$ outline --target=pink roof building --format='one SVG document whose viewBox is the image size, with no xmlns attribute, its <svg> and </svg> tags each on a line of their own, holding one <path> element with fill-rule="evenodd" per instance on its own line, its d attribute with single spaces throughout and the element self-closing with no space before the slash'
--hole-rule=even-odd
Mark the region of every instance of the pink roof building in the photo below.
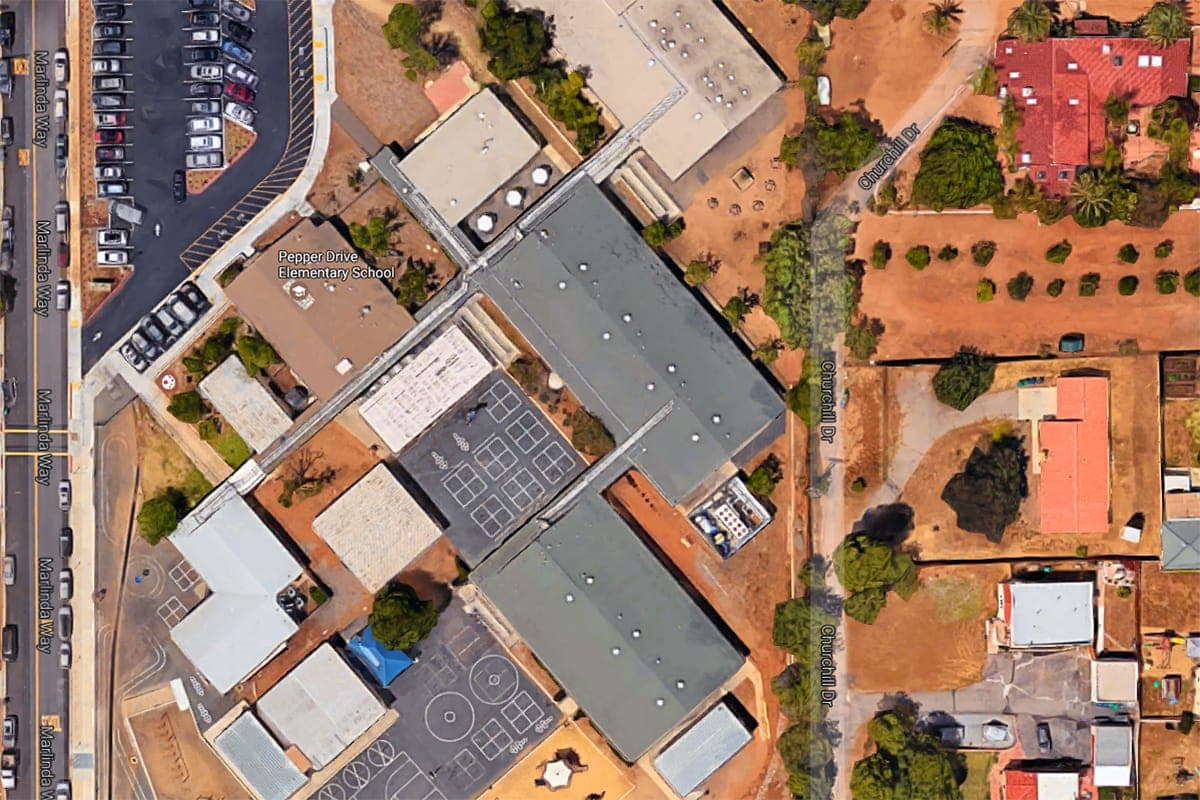
<svg viewBox="0 0 1200 800">
<path fill-rule="evenodd" d="M 1103 377 L 1062 377 L 1057 384 L 1057 417 L 1039 421 L 1041 469 L 1039 491 L 1041 529 L 1043 533 L 1100 533 L 1109 530 L 1109 433 L 1108 380 Z"/>
</svg>

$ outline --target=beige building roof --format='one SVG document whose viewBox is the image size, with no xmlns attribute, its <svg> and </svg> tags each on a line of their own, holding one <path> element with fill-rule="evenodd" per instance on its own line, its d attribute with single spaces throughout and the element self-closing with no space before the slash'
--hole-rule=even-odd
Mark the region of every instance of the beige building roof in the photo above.
<svg viewBox="0 0 1200 800">
<path fill-rule="evenodd" d="M 199 383 L 198 391 L 255 452 L 262 452 L 291 427 L 292 420 L 268 390 L 258 381 L 249 375 L 238 356 L 231 355 Z"/>
<path fill-rule="evenodd" d="M 377 591 L 441 536 L 441 530 L 416 502 L 392 473 L 386 464 L 380 463 L 339 497 L 314 520 L 313 530 L 326 541 L 350 571 L 372 592 Z"/>
<path fill-rule="evenodd" d="M 242 315 L 269 341 L 292 370 L 317 398 L 328 399 L 355 374 L 415 325 L 411 316 L 400 306 L 380 278 L 354 276 L 352 270 L 363 268 L 363 263 L 344 260 L 357 253 L 331 224 L 315 225 L 306 218 L 281 239 L 248 261 L 244 270 L 225 290 Z M 302 259 L 318 259 L 305 264 Z"/>
<path fill-rule="evenodd" d="M 1092 683 L 1093 701 L 1100 703 L 1106 702 L 1115 703 L 1136 703 L 1139 678 L 1139 664 L 1136 660 L 1092 660 Z"/>
<path fill-rule="evenodd" d="M 491 90 L 484 89 L 469 100 L 416 146 L 401 162 L 400 169 L 444 220 L 455 225 L 496 191 L 538 153 L 539 146 L 513 114 L 505 107 Z"/>
</svg>

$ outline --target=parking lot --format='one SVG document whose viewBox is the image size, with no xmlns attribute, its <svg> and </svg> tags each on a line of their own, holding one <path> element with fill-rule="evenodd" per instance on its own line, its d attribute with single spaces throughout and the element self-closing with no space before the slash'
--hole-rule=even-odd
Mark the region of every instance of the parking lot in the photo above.
<svg viewBox="0 0 1200 800">
<path fill-rule="evenodd" d="M 109 348 L 124 342 L 129 331 L 215 250 L 296 179 L 307 156 L 312 134 L 311 8 L 304 0 L 260 0 L 246 25 L 254 32 L 229 46 L 229 15 L 207 7 L 194 11 L 189 4 L 206 0 L 161 0 L 124 6 L 124 54 L 95 58 L 121 58 L 128 73 L 123 76 L 128 98 L 122 143 L 107 146 L 124 146 L 123 161 L 132 202 L 145 211 L 143 220 L 131 230 L 127 251 L 135 272 L 87 324 L 84 337 L 84 369 L 88 368 Z M 181 204 L 175 202 L 176 171 L 184 169 L 188 153 L 224 153 L 223 143 L 189 137 L 225 136 L 228 126 L 238 124 L 225 116 L 226 83 L 237 83 L 228 50 L 238 46 L 251 48 L 250 67 L 258 78 L 253 101 L 240 104 L 255 109 L 253 156 L 230 165 L 203 193 L 187 195 Z M 219 130 L 210 130 L 211 108 L 192 105 L 204 99 L 220 102 Z M 193 78 L 192 67 L 220 66 L 220 81 Z M 192 14 L 219 13 L 216 41 L 204 41 L 212 25 Z M 192 90 L 195 84 L 205 84 L 211 88 Z M 219 97 L 190 96 L 193 91 Z M 201 52 L 211 46 L 217 53 Z"/>
</svg>

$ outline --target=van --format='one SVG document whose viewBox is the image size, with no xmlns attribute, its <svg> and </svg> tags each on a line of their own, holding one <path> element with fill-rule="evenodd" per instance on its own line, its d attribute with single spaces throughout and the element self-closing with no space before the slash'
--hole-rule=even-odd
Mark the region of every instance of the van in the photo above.
<svg viewBox="0 0 1200 800">
<path fill-rule="evenodd" d="M 55 206 L 55 214 L 56 232 L 61 235 L 66 235 L 69 231 L 69 204 L 65 201 L 58 201 Z"/>
<path fill-rule="evenodd" d="M 2 651 L 4 660 L 10 662 L 15 661 L 18 656 L 18 627 L 14 624 L 9 624 L 4 626 L 2 636 Z"/>
<path fill-rule="evenodd" d="M 73 615 L 71 607 L 67 605 L 62 605 L 58 611 L 58 630 L 59 638 L 63 641 L 69 641 L 71 637 L 73 625 Z"/>
</svg>

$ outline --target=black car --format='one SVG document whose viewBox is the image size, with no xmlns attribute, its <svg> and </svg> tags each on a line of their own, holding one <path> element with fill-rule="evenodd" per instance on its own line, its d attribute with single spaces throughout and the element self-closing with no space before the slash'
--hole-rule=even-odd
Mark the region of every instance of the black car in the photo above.
<svg viewBox="0 0 1200 800">
<path fill-rule="evenodd" d="M 200 47 L 192 50 L 189 59 L 192 63 L 211 62 L 219 62 L 221 59 L 221 49 L 213 47 Z"/>
<path fill-rule="evenodd" d="M 219 98 L 222 93 L 222 86 L 218 83 L 194 83 L 189 85 L 189 96 L 195 98 Z"/>
<path fill-rule="evenodd" d="M 220 15 L 214 11 L 198 11 L 191 14 L 191 26 L 198 28 L 210 28 L 218 26 L 220 22 Z"/>
<path fill-rule="evenodd" d="M 125 151 L 124 147 L 97 147 L 95 151 L 97 160 L 100 161 L 121 161 L 125 159 Z"/>
<path fill-rule="evenodd" d="M 254 33 L 253 29 L 248 26 L 231 19 L 226 21 L 225 28 L 225 32 L 228 37 L 244 45 L 248 44 Z"/>
<path fill-rule="evenodd" d="M 187 198 L 187 194 L 186 175 L 184 170 L 175 170 L 173 174 L 172 183 L 172 192 L 175 203 L 183 203 Z"/>
<path fill-rule="evenodd" d="M 58 134 L 56 139 L 55 150 L 55 162 L 60 176 L 65 174 L 67 165 L 68 145 L 68 140 L 66 134 Z"/>
<path fill-rule="evenodd" d="M 0 119 L 0 145 L 7 146 L 13 144 L 13 118 L 10 116 L 5 116 Z"/>
<path fill-rule="evenodd" d="M 218 5 L 218 0 L 189 0 L 189 4 L 190 8 L 198 10 L 203 9 L 216 9 Z"/>
<path fill-rule="evenodd" d="M 1047 722 L 1039 722 L 1036 727 L 1038 749 L 1040 754 L 1045 755 L 1051 751 L 1052 747 L 1052 743 L 1049 725 Z"/>
<path fill-rule="evenodd" d="M 73 550 L 73 531 L 71 527 L 63 527 L 60 532 L 60 555 L 64 560 L 71 557 Z"/>
<path fill-rule="evenodd" d="M 11 11 L 6 11 L 0 14 L 0 47 L 11 48 L 15 35 L 15 13 Z"/>
<path fill-rule="evenodd" d="M 98 39 L 104 39 L 121 38 L 124 34 L 124 30 L 123 26 L 116 24 L 107 24 L 101 23 L 94 25 L 93 31 L 93 38 Z"/>
<path fill-rule="evenodd" d="M 93 55 L 102 56 L 122 56 L 126 54 L 126 47 L 124 41 L 109 40 L 104 41 L 98 41 L 93 44 Z"/>
<path fill-rule="evenodd" d="M 125 11 L 124 6 L 119 4 L 110 4 L 108 5 L 100 5 L 95 8 L 95 13 L 97 20 L 104 21 L 114 21 L 123 19 Z"/>
</svg>

